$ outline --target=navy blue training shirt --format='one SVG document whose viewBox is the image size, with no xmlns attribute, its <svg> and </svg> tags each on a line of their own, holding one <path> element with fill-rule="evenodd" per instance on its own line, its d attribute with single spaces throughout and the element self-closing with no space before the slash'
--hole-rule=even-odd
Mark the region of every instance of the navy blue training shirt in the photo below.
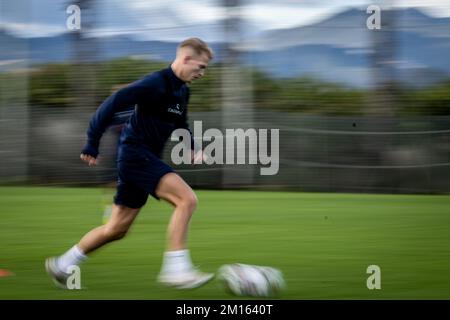
<svg viewBox="0 0 450 320">
<path fill-rule="evenodd" d="M 175 129 L 182 128 L 189 130 L 189 126 L 187 122 L 187 109 L 189 98 L 189 87 L 175 75 L 172 69 L 168 67 L 145 77 L 118 91 L 103 102 L 91 119 L 87 133 L 89 142 L 82 152 L 96 157 L 98 153 L 99 142 L 105 130 L 109 126 L 129 118 L 120 138 L 120 143 L 146 148 L 160 158 L 165 144 Z M 191 147 L 194 149 L 193 138 L 191 133 Z M 134 110 L 130 116 L 130 110 Z"/>
</svg>

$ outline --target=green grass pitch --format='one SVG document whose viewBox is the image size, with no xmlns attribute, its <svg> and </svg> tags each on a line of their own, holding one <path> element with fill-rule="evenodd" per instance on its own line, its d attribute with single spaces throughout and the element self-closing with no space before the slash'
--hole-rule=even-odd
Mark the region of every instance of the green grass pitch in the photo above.
<svg viewBox="0 0 450 320">
<path fill-rule="evenodd" d="M 280 299 L 450 299 L 450 196 L 338 194 L 278 192 L 222 191 L 206 191 L 198 190 L 199 206 L 192 220 L 189 243 L 194 263 L 204 271 L 215 272 L 221 265 L 236 262 L 272 266 L 280 269 L 284 274 L 287 286 Z M 181 291 L 160 286 L 155 281 L 160 265 L 165 243 L 165 233 L 171 210 L 169 204 L 150 199 L 125 239 L 108 245 L 92 255 L 81 267 L 81 283 L 84 290 L 62 290 L 54 287 L 44 270 L 44 259 L 49 256 L 60 254 L 76 243 L 85 232 L 102 223 L 102 189 L 79 188 L 0 187 L 0 269 L 10 270 L 15 275 L 0 277 L 0 299 L 236 299 L 224 291 L 216 280 L 197 290 Z M 369 290 L 365 283 L 369 276 L 366 272 L 368 265 L 378 265 L 381 269 L 381 290 Z"/>
</svg>

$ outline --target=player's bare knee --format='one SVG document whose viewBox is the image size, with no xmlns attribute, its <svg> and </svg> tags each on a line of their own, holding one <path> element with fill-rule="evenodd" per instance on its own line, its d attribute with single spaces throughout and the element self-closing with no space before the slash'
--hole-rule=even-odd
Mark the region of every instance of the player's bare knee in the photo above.
<svg viewBox="0 0 450 320">
<path fill-rule="evenodd" d="M 181 208 L 183 208 L 185 212 L 193 213 L 196 208 L 198 201 L 196 195 L 193 193 L 189 193 L 180 197 L 176 203 L 175 202 L 176 207 Z"/>
<path fill-rule="evenodd" d="M 182 198 L 181 205 L 185 207 L 189 212 L 193 213 L 196 208 L 198 203 L 198 199 L 195 193 L 190 193 Z"/>
</svg>

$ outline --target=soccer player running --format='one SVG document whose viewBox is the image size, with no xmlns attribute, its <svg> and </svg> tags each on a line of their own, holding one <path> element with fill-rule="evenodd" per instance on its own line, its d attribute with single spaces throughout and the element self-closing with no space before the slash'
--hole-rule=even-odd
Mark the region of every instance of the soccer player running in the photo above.
<svg viewBox="0 0 450 320">
<path fill-rule="evenodd" d="M 48 258 L 45 264 L 47 272 L 57 285 L 64 287 L 69 276 L 68 267 L 79 264 L 87 259 L 87 255 L 111 241 L 122 239 L 126 234 L 141 209 L 145 204 L 149 194 L 158 199 L 164 199 L 175 207 L 169 223 L 167 249 L 164 254 L 161 270 L 157 278 L 160 283 L 178 288 L 193 288 L 203 285 L 213 278 L 214 274 L 201 272 L 193 266 L 186 244 L 189 222 L 197 204 L 197 197 L 187 183 L 160 159 L 164 145 L 175 129 L 180 128 L 190 129 L 187 122 L 187 108 L 189 97 L 189 89 L 186 84 L 202 77 L 213 55 L 212 51 L 206 43 L 197 38 L 190 38 L 179 44 L 175 60 L 169 67 L 147 76 L 118 91 L 107 99 L 92 117 L 87 134 L 88 138 L 87 143 L 80 156 L 88 165 L 96 165 L 100 139 L 115 111 L 128 106 L 135 106 L 135 110 L 123 130 L 119 141 L 117 162 L 118 174 L 118 182 L 111 217 L 107 223 L 90 231 L 74 246 L 61 256 Z M 192 158 L 198 160 L 203 158 L 202 150 L 195 154 L 192 133 L 191 136 Z"/>
</svg>

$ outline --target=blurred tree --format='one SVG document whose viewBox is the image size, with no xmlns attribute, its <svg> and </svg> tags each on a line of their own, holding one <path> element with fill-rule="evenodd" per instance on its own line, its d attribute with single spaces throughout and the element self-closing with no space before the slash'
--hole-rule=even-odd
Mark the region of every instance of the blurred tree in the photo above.
<svg viewBox="0 0 450 320">
<path fill-rule="evenodd" d="M 421 89 L 404 88 L 401 92 L 400 97 L 402 107 L 401 112 L 402 114 L 421 115 L 450 115 L 450 79 L 439 84 Z"/>
<path fill-rule="evenodd" d="M 363 115 L 365 103 L 370 92 L 364 89 L 352 88 L 339 84 L 326 82 L 308 77 L 281 79 L 272 78 L 268 75 L 258 70 L 248 68 L 241 70 L 253 79 L 253 92 L 255 108 L 287 112 L 297 112 L 328 115 Z M 30 80 L 30 104 L 37 106 L 62 107 L 70 107 L 74 97 L 69 85 L 74 65 L 68 64 L 49 64 L 40 66 L 31 71 Z M 95 96 L 95 103 L 87 107 L 93 110 L 110 94 L 113 87 L 133 82 L 141 77 L 167 66 L 168 63 L 124 58 L 104 62 L 97 64 L 97 72 Z M 396 95 L 399 103 L 398 115 L 450 115 L 450 80 L 424 88 L 398 87 Z M 211 111 L 220 109 L 222 64 L 214 64 L 208 71 L 202 81 L 195 82 L 191 87 L 191 93 L 190 111 Z M 2 81 L 7 81 L 10 87 L 14 86 L 14 79 L 19 78 L 13 74 L 5 73 L 0 75 Z"/>
<path fill-rule="evenodd" d="M 29 97 L 31 105 L 40 106 L 46 106 L 65 107 L 70 105 L 73 101 L 73 95 L 70 94 L 70 84 L 71 64 L 49 64 L 38 68 L 36 71 L 31 72 L 30 83 L 30 95 Z"/>
</svg>

